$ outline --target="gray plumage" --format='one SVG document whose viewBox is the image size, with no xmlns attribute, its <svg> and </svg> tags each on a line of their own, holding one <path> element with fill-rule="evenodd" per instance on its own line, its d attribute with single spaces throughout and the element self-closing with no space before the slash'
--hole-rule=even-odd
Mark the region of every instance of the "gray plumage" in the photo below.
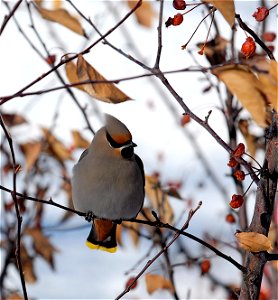
<svg viewBox="0 0 278 300">
<path fill-rule="evenodd" d="M 128 144 L 128 138 L 131 143 L 131 135 L 126 126 L 114 117 L 107 115 L 106 120 L 107 125 L 101 128 L 96 134 L 89 148 L 83 152 L 78 162 L 73 169 L 72 187 L 74 208 L 83 212 L 91 211 L 95 217 L 112 220 L 129 219 L 136 217 L 142 207 L 144 199 L 144 176 L 143 165 L 139 157 L 135 153 L 129 158 L 124 158 L 121 154 L 121 149 L 120 145 L 123 141 L 123 145 Z M 113 148 L 109 143 L 107 139 L 107 132 L 115 141 L 117 147 Z"/>
</svg>

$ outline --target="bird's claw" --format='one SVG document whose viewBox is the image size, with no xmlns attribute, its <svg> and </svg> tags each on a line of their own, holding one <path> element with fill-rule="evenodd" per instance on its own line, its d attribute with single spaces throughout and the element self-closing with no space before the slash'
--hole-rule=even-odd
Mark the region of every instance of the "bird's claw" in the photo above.
<svg viewBox="0 0 278 300">
<path fill-rule="evenodd" d="M 91 222 L 93 218 L 93 214 L 92 211 L 88 211 L 87 213 L 86 211 L 85 219 L 86 221 Z"/>
</svg>

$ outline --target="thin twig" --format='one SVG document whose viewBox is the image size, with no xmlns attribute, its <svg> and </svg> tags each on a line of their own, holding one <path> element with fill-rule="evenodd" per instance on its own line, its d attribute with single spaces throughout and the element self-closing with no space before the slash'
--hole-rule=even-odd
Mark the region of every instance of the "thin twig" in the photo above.
<svg viewBox="0 0 278 300">
<path fill-rule="evenodd" d="M 201 201 L 195 210 L 190 210 L 187 221 L 185 223 L 180 230 L 181 231 L 176 232 L 174 236 L 168 244 L 162 249 L 150 260 L 147 263 L 144 267 L 139 273 L 133 280 L 126 288 L 123 292 L 116 297 L 115 300 L 121 299 L 121 297 L 128 293 L 130 290 L 132 286 L 144 273 L 166 250 L 175 242 L 184 230 L 188 228 L 189 224 L 189 223 L 191 219 L 195 213 L 201 206 Z"/>
<path fill-rule="evenodd" d="M 2 34 L 6 26 L 11 18 L 15 13 L 18 8 L 22 2 L 24 0 L 18 0 L 16 4 L 15 4 L 13 8 L 9 13 L 10 14 L 4 17 L 4 20 L 1 26 L 0 31 L 0 35 Z"/>
<path fill-rule="evenodd" d="M 3 130 L 8 142 L 10 150 L 12 160 L 13 170 L 13 190 L 10 191 L 11 193 L 15 208 L 17 219 L 17 229 L 16 246 L 15 255 L 18 268 L 24 297 L 25 300 L 29 299 L 28 298 L 25 281 L 24 276 L 21 259 L 21 253 L 20 249 L 21 243 L 21 233 L 22 217 L 20 213 L 19 206 L 17 201 L 17 197 L 16 182 L 17 182 L 16 177 L 18 170 L 18 168 L 16 164 L 15 151 L 14 153 L 13 141 L 6 127 L 1 114 L 0 115 L 0 124 Z"/>
<path fill-rule="evenodd" d="M 164 4 L 164 0 L 160 0 L 159 20 L 159 21 L 157 29 L 158 33 L 158 35 L 157 33 L 158 41 L 157 50 L 156 59 L 154 67 L 154 69 L 158 69 L 159 67 L 161 57 L 162 49 L 162 24 L 163 16 Z"/>
<path fill-rule="evenodd" d="M 243 30 L 247 31 L 262 48 L 266 53 L 270 59 L 275 61 L 275 58 L 272 52 L 266 45 L 258 36 L 256 33 L 243 22 L 240 16 L 240 14 L 236 14 L 235 16 L 238 21 L 239 25 Z"/>
<path fill-rule="evenodd" d="M 44 73 L 40 76 L 34 80 L 9 97 L 2 99 L 1 104 L 2 104 L 13 98 L 17 97 L 17 96 L 31 87 L 43 79 L 63 65 L 70 61 L 71 61 L 78 57 L 79 54 L 83 55 L 90 52 L 90 50 L 100 42 L 102 41 L 109 35 L 113 32 L 131 16 L 140 6 L 143 0 L 139 0 L 133 8 L 115 25 L 111 28 L 103 35 L 99 38 L 93 43 L 84 50 L 81 52 L 69 57 L 62 61 L 61 61 L 55 66 L 51 69 Z"/>
</svg>

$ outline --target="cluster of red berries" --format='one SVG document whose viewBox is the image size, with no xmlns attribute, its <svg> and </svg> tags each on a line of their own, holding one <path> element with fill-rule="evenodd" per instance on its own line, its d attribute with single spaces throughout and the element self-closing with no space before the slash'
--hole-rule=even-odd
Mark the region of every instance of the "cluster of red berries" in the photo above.
<svg viewBox="0 0 278 300">
<path fill-rule="evenodd" d="M 173 17 L 169 17 L 167 21 L 165 23 L 166 27 L 172 26 L 170 25 L 176 26 L 180 25 L 183 21 L 183 16 L 180 12 Z M 186 7 L 186 2 L 183 0 L 174 0 L 172 4 L 175 9 L 178 10 L 184 10 Z"/>
</svg>

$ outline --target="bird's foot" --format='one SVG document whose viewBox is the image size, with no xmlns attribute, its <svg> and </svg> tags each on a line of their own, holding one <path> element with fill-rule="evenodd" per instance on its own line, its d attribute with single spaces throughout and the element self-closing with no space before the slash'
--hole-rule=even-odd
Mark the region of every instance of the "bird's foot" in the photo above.
<svg viewBox="0 0 278 300">
<path fill-rule="evenodd" d="M 91 222 L 93 218 L 93 214 L 92 211 L 88 211 L 87 213 L 86 211 L 85 219 L 86 221 Z"/>
</svg>

